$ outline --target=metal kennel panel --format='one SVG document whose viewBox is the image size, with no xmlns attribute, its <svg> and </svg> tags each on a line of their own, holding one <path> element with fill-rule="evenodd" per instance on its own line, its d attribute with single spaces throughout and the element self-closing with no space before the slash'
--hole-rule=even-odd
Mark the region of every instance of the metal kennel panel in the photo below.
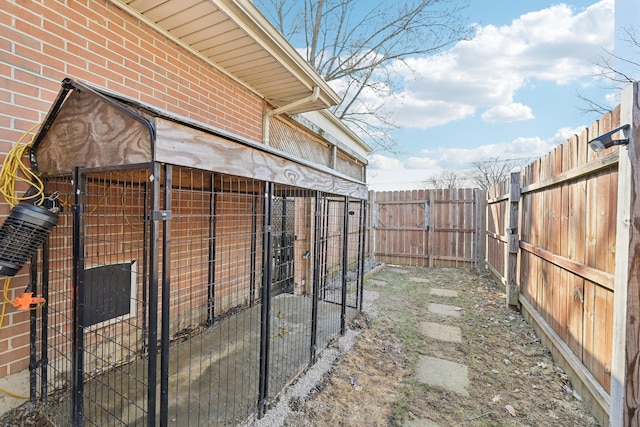
<svg viewBox="0 0 640 427">
<path fill-rule="evenodd" d="M 268 368 L 269 391 L 268 397 L 273 398 L 309 364 L 310 356 L 313 298 L 313 274 L 311 260 L 313 237 L 313 212 L 315 191 L 276 185 L 272 199 L 273 223 L 273 282 L 270 305 L 269 361 Z"/>
<path fill-rule="evenodd" d="M 154 327 L 149 325 L 150 237 L 147 212 L 152 199 L 148 183 L 152 173 L 150 168 L 127 168 L 110 171 L 76 171 L 75 175 L 47 179 L 47 188 L 58 193 L 63 209 L 59 223 L 44 248 L 40 267 L 43 295 L 47 301 L 39 324 L 40 339 L 32 356 L 39 369 L 40 402 L 45 402 L 47 411 L 56 425 L 143 425 L 147 423 L 150 406 L 155 407 L 148 399 L 149 370 L 156 372 L 148 357 L 149 332 Z"/>
<path fill-rule="evenodd" d="M 317 349 L 321 349 L 327 346 L 332 339 L 342 331 L 343 321 L 343 286 L 344 250 L 345 244 L 342 232 L 345 228 L 346 214 L 345 204 L 346 198 L 320 193 L 318 206 L 319 210 L 316 217 L 316 236 L 318 240 L 316 260 L 317 266 L 317 279 L 318 284 L 317 295 L 318 300 L 317 343 Z"/>
<path fill-rule="evenodd" d="M 31 273 L 47 301 L 40 318 L 34 315 L 32 333 L 32 400 L 42 403 L 56 425 L 237 425 L 262 415 L 288 383 L 292 382 L 334 338 L 338 337 L 361 304 L 366 202 L 323 192 L 154 162 L 147 167 L 125 167 L 114 170 L 76 170 L 74 175 L 46 179 L 49 192 L 58 191 L 63 210 Z"/>
<path fill-rule="evenodd" d="M 31 399 L 32 403 L 42 402 L 48 410 L 51 419 L 58 425 L 71 425 L 72 415 L 73 344 L 74 335 L 73 322 L 73 270 L 72 266 L 73 252 L 71 241 L 73 234 L 73 217 L 74 189 L 72 175 L 51 177 L 45 181 L 47 193 L 57 192 L 62 208 L 58 218 L 58 225 L 52 231 L 42 248 L 34 258 L 35 263 L 31 267 L 31 281 L 35 286 L 34 292 L 44 298 L 46 302 L 39 311 L 40 317 L 36 311 L 31 312 L 32 327 L 31 334 Z"/>
<path fill-rule="evenodd" d="M 254 180 L 174 167 L 171 189 L 171 240 L 164 243 L 170 245 L 171 261 L 169 307 L 168 419 L 175 425 L 238 425 L 258 410 L 261 342 L 262 284 L 262 253 L 258 249 L 262 247 L 264 214 L 264 183 Z"/>
</svg>

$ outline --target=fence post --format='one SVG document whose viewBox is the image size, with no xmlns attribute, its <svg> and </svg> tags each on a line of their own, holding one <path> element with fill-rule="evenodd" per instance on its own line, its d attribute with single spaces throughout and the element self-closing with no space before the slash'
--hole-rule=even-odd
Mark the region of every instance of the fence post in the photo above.
<svg viewBox="0 0 640 427">
<path fill-rule="evenodd" d="M 435 202 L 435 198 L 436 190 L 432 189 L 428 191 L 428 196 L 427 203 L 430 205 L 428 221 L 429 219 L 429 223 L 427 225 L 428 229 L 427 236 L 428 260 L 428 267 L 433 269 L 434 265 L 434 227 L 436 211 L 437 208 Z"/>
<path fill-rule="evenodd" d="M 474 203 L 475 207 L 474 216 L 475 263 L 475 268 L 480 271 L 483 271 L 485 266 L 486 250 L 486 191 L 479 189 L 474 189 Z"/>
<path fill-rule="evenodd" d="M 510 177 L 509 200 L 508 225 L 507 232 L 508 244 L 506 258 L 506 283 L 507 305 L 512 306 L 517 306 L 519 290 L 518 283 L 518 272 L 517 268 L 519 245 L 518 220 L 518 210 L 520 198 L 520 176 L 519 172 L 513 172 Z"/>
<path fill-rule="evenodd" d="M 378 207 L 375 202 L 376 200 L 376 192 L 370 189 L 368 198 L 369 200 L 369 215 L 370 215 L 368 228 L 369 226 L 369 256 L 371 260 L 375 260 L 376 227 L 378 226 Z"/>
<path fill-rule="evenodd" d="M 616 244 L 613 340 L 611 375 L 610 411 L 609 415 L 610 426 L 614 427 L 638 425 L 640 421 L 639 404 L 636 391 L 640 387 L 637 368 L 640 357 L 640 337 L 638 333 L 638 320 L 640 316 L 640 301 L 638 297 L 640 293 L 640 226 L 637 215 L 640 210 L 640 199 L 636 196 L 640 188 L 640 139 L 638 134 L 640 123 L 640 109 L 637 103 L 639 91 L 637 82 L 624 89 L 622 96 L 620 124 L 632 124 L 631 135 L 627 148 L 621 148 L 619 158 L 618 193 Z"/>
</svg>

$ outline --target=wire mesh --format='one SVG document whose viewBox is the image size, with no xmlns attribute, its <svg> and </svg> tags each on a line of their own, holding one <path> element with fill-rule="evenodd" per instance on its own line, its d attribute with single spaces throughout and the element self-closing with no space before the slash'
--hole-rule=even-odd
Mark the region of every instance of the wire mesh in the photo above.
<svg viewBox="0 0 640 427">
<path fill-rule="evenodd" d="M 47 180 L 49 190 L 60 191 L 64 209 L 39 268 L 48 304 L 39 323 L 38 357 L 40 397 L 57 425 L 147 425 L 169 421 L 175 425 L 236 425 L 261 415 L 270 402 L 314 360 L 318 353 L 343 331 L 346 323 L 357 311 L 362 290 L 365 202 L 315 191 L 186 168 L 156 165 L 151 168 L 83 171 L 75 184 L 70 176 Z M 74 295 L 74 283 L 80 285 Z"/>
</svg>

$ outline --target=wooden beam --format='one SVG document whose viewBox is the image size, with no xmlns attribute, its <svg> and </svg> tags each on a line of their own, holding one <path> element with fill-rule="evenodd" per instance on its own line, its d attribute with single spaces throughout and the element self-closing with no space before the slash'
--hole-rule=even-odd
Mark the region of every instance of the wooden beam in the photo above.
<svg viewBox="0 0 640 427">
<path fill-rule="evenodd" d="M 560 173 L 549 178 L 526 186 L 521 189 L 522 194 L 528 193 L 539 190 L 583 177 L 589 175 L 593 174 L 599 171 L 610 167 L 618 163 L 619 151 L 612 151 L 612 152 L 567 171 Z"/>
<path fill-rule="evenodd" d="M 270 182 L 323 191 L 328 193 L 360 199 L 366 199 L 368 195 L 366 185 L 349 178 L 320 165 L 311 165 L 301 160 L 296 160 L 285 154 L 269 148 L 243 144 L 229 140 L 218 135 L 161 118 L 156 118 L 156 129 L 155 160 L 162 162 Z"/>
<path fill-rule="evenodd" d="M 498 203 L 502 201 L 508 200 L 509 196 L 509 194 L 508 193 L 498 197 L 487 199 L 486 203 L 489 204 L 493 204 Z"/>
<path fill-rule="evenodd" d="M 535 255 L 567 271 L 583 278 L 612 291 L 614 290 L 614 275 L 562 256 L 558 255 L 539 247 L 535 246 L 521 240 L 520 248 L 525 251 Z"/>
<path fill-rule="evenodd" d="M 495 240 L 496 240 L 500 241 L 504 243 L 508 243 L 508 238 L 503 236 L 487 230 L 486 232 L 486 236 Z"/>
<path fill-rule="evenodd" d="M 620 123 L 631 123 L 631 137 L 627 148 L 621 148 L 620 152 L 616 242 L 616 263 L 614 303 L 612 371 L 611 380 L 611 395 L 610 426 L 615 427 L 640 425 L 640 404 L 639 400 L 640 380 L 640 298 L 640 256 L 640 199 L 638 195 L 640 188 L 640 106 L 640 91 L 637 81 L 623 91 Z"/>
</svg>

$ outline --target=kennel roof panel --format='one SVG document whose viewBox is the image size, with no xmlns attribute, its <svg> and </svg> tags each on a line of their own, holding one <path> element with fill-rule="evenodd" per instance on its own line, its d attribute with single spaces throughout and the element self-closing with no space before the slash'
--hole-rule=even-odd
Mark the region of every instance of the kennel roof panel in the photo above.
<svg viewBox="0 0 640 427">
<path fill-rule="evenodd" d="M 74 167 L 105 168 L 147 163 L 155 161 L 202 170 L 316 190 L 363 199 L 367 198 L 367 189 L 364 183 L 328 167 L 299 158 L 285 152 L 191 119 L 70 79 L 62 81 L 62 88 L 33 144 L 30 160 L 38 172 L 47 176 L 73 172 Z"/>
<path fill-rule="evenodd" d="M 235 80 L 248 87 L 276 107 L 281 107 L 312 95 L 315 86 L 321 90 L 316 100 L 292 108 L 288 113 L 296 113 L 327 108 L 338 103 L 340 98 L 255 6 L 248 0 L 165 0 L 161 2 L 145 0 L 113 0 L 113 3 L 172 40 L 190 50 Z"/>
</svg>

